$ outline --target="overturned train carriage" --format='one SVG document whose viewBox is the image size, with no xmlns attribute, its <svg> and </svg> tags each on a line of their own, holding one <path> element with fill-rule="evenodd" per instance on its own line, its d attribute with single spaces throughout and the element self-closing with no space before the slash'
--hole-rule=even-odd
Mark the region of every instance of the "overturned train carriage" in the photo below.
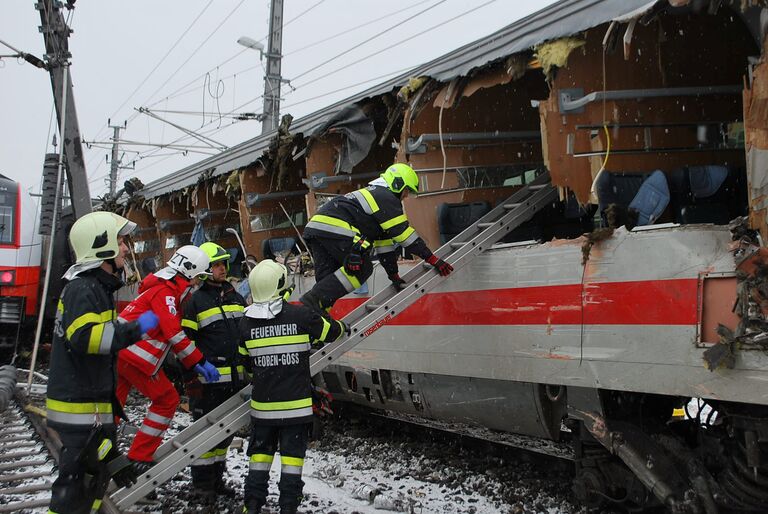
<svg viewBox="0 0 768 514">
<path fill-rule="evenodd" d="M 433 249 L 438 247 L 541 173 L 548 171 L 561 197 L 395 318 L 316 377 L 338 399 L 371 407 L 553 440 L 569 438 L 574 446 L 576 496 L 592 508 L 613 502 L 632 508 L 664 506 L 676 512 L 768 511 L 768 394 L 762 385 L 768 377 L 767 268 L 761 243 L 768 235 L 766 185 L 768 66 L 763 62 L 766 12 L 762 1 L 564 1 L 396 79 L 292 123 L 288 118 L 278 133 L 251 141 L 148 186 L 130 213 L 161 245 L 142 235 L 142 251 L 158 256 L 195 237 L 196 229 L 223 238 L 227 247 L 238 248 L 232 231 L 240 231 L 247 253 L 258 257 L 298 253 L 302 246 L 295 232 L 330 197 L 356 190 L 393 160 L 408 161 L 421 173 L 421 194 L 405 201 L 408 218 Z M 363 288 L 336 303 L 334 314 L 343 315 L 389 284 L 379 269 Z M 299 295 L 312 285 L 307 259 L 292 257 Z"/>
</svg>

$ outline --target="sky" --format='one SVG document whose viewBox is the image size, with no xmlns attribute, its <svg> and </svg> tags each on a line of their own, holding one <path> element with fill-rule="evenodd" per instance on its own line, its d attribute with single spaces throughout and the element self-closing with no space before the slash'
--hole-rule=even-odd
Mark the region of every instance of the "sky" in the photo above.
<svg viewBox="0 0 768 514">
<path fill-rule="evenodd" d="M 269 0 L 79 0 L 70 16 L 71 77 L 82 140 L 97 143 L 83 149 L 92 197 L 106 192 L 112 132 L 107 125 L 127 125 L 120 138 L 135 143 L 172 144 L 194 145 L 186 151 L 122 143 L 120 164 L 134 169 L 120 169 L 117 185 L 134 176 L 146 184 L 218 152 L 168 124 L 135 111 L 143 106 L 170 122 L 204 134 L 222 146 L 230 147 L 261 134 L 261 121 L 234 121 L 230 113 L 262 113 L 264 65 L 257 51 L 237 44 L 238 37 L 247 36 L 265 43 L 269 28 Z M 282 86 L 280 113 L 302 117 L 493 32 L 554 2 L 552 0 L 284 0 L 282 76 L 292 84 Z M 19 60 L 0 57 L 0 173 L 20 181 L 25 189 L 39 191 L 44 154 L 54 150 L 50 141 L 57 130 L 52 114 L 53 98 L 48 73 Z M 20 50 L 41 57 L 44 53 L 39 14 L 34 8 L 35 0 L 10 0 L 0 19 L 0 39 Z M 0 45 L 0 56 L 14 53 Z"/>
</svg>

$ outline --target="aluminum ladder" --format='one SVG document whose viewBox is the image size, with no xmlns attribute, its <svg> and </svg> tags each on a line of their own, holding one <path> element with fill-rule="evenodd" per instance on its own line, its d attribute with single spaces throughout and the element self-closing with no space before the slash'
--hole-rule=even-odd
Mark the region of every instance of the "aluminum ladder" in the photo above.
<svg viewBox="0 0 768 514">
<path fill-rule="evenodd" d="M 157 487 L 169 480 L 203 453 L 250 422 L 249 405 L 251 386 L 248 385 L 205 417 L 198 420 L 159 447 L 155 455 L 156 465 L 141 476 L 135 486 L 118 490 L 110 496 L 118 509 L 126 509 Z M 436 251 L 436 255 L 452 265 L 456 272 L 511 231 L 530 219 L 537 212 L 558 199 L 557 190 L 550 183 L 549 175 L 545 173 L 537 177 Z M 402 278 L 407 282 L 400 292 L 388 286 L 343 318 L 350 328 L 350 335 L 328 344 L 310 356 L 310 372 L 314 376 L 387 323 L 445 280 L 432 266 L 425 262 L 408 271 Z"/>
</svg>

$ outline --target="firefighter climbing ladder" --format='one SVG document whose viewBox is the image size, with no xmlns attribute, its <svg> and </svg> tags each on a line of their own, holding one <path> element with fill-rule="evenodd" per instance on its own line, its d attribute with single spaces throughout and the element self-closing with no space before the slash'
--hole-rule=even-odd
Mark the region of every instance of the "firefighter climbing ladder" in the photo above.
<svg viewBox="0 0 768 514">
<path fill-rule="evenodd" d="M 199 456 L 249 422 L 249 402 L 251 386 L 247 386 L 236 395 L 162 445 L 155 454 L 157 464 L 141 477 L 133 487 L 116 491 L 111 497 L 118 508 L 126 509 L 161 484 L 169 480 Z M 310 370 L 314 376 L 439 285 L 445 280 L 431 265 L 424 263 L 413 268 L 402 277 L 408 283 L 400 292 L 389 286 L 366 301 L 344 318 L 351 331 L 350 336 L 326 345 L 310 357 Z M 543 174 L 514 194 L 435 252 L 439 257 L 452 265 L 457 271 L 540 210 L 557 199 L 557 191 L 550 183 L 548 174 Z"/>
</svg>

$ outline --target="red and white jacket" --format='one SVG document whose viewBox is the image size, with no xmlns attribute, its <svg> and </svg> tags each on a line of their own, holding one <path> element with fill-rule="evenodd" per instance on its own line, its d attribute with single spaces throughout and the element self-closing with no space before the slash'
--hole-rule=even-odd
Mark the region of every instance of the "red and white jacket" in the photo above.
<svg viewBox="0 0 768 514">
<path fill-rule="evenodd" d="M 189 285 L 189 281 L 180 274 L 169 280 L 150 274 L 142 282 L 139 289 L 139 296 L 134 300 L 121 312 L 119 319 L 130 322 L 135 320 L 144 312 L 151 310 L 159 317 L 159 325 L 142 336 L 147 337 L 119 352 L 119 359 L 126 361 L 150 376 L 158 372 L 168 352 L 172 351 L 185 368 L 189 369 L 204 360 L 204 356 L 187 336 L 181 326 L 181 318 L 182 314 L 180 304 L 181 297 Z"/>
</svg>

